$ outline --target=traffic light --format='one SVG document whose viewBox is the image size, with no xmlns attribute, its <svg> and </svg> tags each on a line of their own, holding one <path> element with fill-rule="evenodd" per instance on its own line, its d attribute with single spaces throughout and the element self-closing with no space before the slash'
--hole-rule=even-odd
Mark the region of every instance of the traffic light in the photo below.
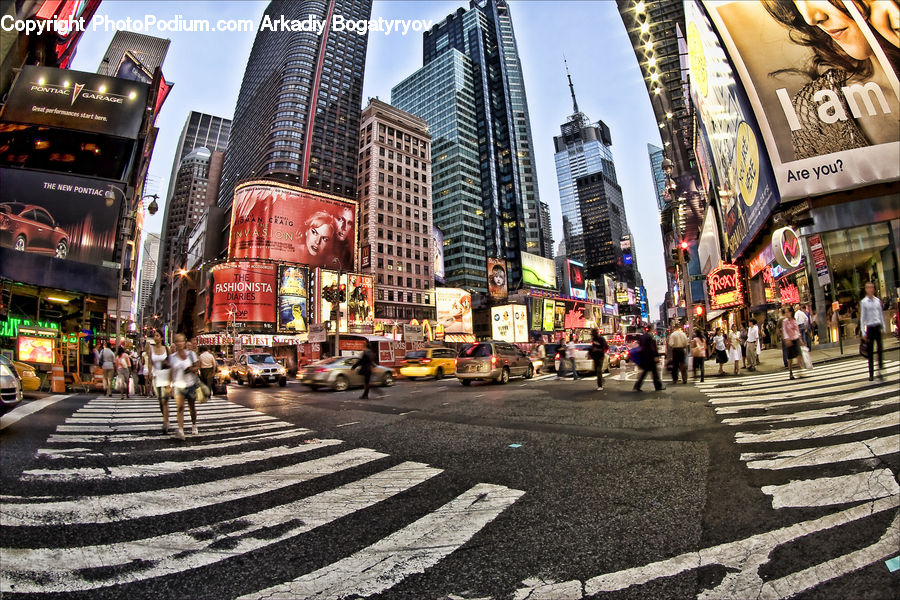
<svg viewBox="0 0 900 600">
<path fill-rule="evenodd" d="M 704 313 L 704 307 L 701 305 L 697 305 L 695 308 L 695 313 L 698 318 L 702 318 Z"/>
<path fill-rule="evenodd" d="M 339 302 L 342 303 L 346 301 L 346 285 L 342 283 L 339 287 L 339 292 L 338 296 L 339 298 Z"/>
<path fill-rule="evenodd" d="M 684 251 L 688 250 L 689 245 L 687 241 L 683 240 L 682 242 L 681 240 L 680 247 L 683 252 Z"/>
</svg>

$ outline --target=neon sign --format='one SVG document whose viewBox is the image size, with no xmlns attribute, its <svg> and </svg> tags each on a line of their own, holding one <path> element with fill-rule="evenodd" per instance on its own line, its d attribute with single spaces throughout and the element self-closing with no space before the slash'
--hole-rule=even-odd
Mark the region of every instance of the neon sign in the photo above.
<svg viewBox="0 0 900 600">
<path fill-rule="evenodd" d="M 707 280 L 710 298 L 710 309 L 719 309 L 743 305 L 743 289 L 738 267 L 731 264 L 723 264 L 708 274 Z"/>
<path fill-rule="evenodd" d="M 799 304 L 800 300 L 799 290 L 796 285 L 792 284 L 780 286 L 780 295 L 782 305 L 786 305 Z"/>
</svg>

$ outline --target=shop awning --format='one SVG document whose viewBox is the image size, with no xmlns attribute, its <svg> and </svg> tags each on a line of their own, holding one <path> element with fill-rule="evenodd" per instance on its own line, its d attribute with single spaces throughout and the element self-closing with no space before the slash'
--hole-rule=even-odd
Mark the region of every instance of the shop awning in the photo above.
<svg viewBox="0 0 900 600">
<path fill-rule="evenodd" d="M 726 310 L 713 310 L 708 313 L 706 320 L 710 321 L 714 320 L 726 312 Z"/>
</svg>

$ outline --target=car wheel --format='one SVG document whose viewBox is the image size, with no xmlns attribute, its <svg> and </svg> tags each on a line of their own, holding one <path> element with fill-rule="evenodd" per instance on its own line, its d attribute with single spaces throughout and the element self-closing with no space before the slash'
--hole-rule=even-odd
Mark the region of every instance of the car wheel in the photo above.
<svg viewBox="0 0 900 600">
<path fill-rule="evenodd" d="M 283 378 L 279 380 L 279 387 L 286 387 L 287 381 L 285 378 Z"/>
<path fill-rule="evenodd" d="M 497 382 L 502 385 L 508 383 L 510 374 L 508 368 L 504 367 L 501 372 L 498 378 Z"/>
<path fill-rule="evenodd" d="M 382 379 L 382 386 L 385 387 L 389 387 L 393 386 L 394 382 L 394 379 L 391 373 L 386 373 L 384 377 Z"/>
<path fill-rule="evenodd" d="M 463 386 L 467 386 L 467 387 L 471 385 L 471 380 L 465 379 L 461 379 L 460 381 Z"/>
<path fill-rule="evenodd" d="M 531 379 L 534 375 L 534 370 L 532 365 L 529 365 L 526 370 L 525 375 L 524 374 L 525 379 Z"/>
<path fill-rule="evenodd" d="M 410 381 L 415 381 L 417 378 L 413 376 L 410 376 L 406 378 Z"/>
<path fill-rule="evenodd" d="M 308 385 L 307 387 L 312 391 L 318 391 L 319 387 L 316 385 Z"/>
<path fill-rule="evenodd" d="M 68 250 L 68 246 L 67 241 L 63 239 L 59 241 L 56 247 L 56 257 L 61 259 L 65 259 L 67 255 Z"/>
<path fill-rule="evenodd" d="M 440 380 L 443 378 L 444 372 L 443 374 L 443 369 L 439 366 L 435 373 L 434 378 L 436 380 Z"/>
<path fill-rule="evenodd" d="M 24 235 L 20 235 L 15 239 L 14 248 L 17 251 L 22 251 L 22 252 L 26 251 L 26 240 Z"/>
<path fill-rule="evenodd" d="M 342 375 L 338 375 L 336 379 L 335 378 L 334 389 L 335 391 L 340 392 L 346 391 L 349 387 L 349 382 L 347 378 Z"/>
</svg>

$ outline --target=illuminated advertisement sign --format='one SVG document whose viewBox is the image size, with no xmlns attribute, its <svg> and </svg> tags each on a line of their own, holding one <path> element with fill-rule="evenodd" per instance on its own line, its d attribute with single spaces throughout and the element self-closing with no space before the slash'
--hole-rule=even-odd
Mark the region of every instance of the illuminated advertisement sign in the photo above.
<svg viewBox="0 0 900 600">
<path fill-rule="evenodd" d="M 604 294 L 604 299 L 606 304 L 616 304 L 615 287 L 614 281 L 611 277 L 607 275 L 602 275 Z"/>
<path fill-rule="evenodd" d="M 340 281 L 338 281 L 338 275 L 337 271 L 319 270 L 318 285 L 319 310 L 320 322 L 337 321 L 339 317 L 338 312 L 344 313 L 340 317 L 340 327 L 342 331 L 347 331 L 347 318 L 346 303 L 340 304 L 336 302 L 332 303 L 329 299 L 331 292 L 339 293 L 340 289 L 340 285 L 344 285 L 345 299 L 347 294 L 348 273 L 342 273 Z"/>
<path fill-rule="evenodd" d="M 788 270 L 797 268 L 801 264 L 802 258 L 802 248 L 798 237 L 791 227 L 784 227 L 777 230 L 773 233 L 771 245 L 775 260 L 779 266 Z"/>
<path fill-rule="evenodd" d="M 554 314 L 554 323 L 553 330 L 562 330 L 565 328 L 566 308 L 566 303 L 563 301 L 555 301 Z"/>
<path fill-rule="evenodd" d="M 44 338 L 25 336 L 19 336 L 17 340 L 17 350 L 18 360 L 22 361 L 46 364 L 50 364 L 54 362 L 53 357 L 54 346 L 55 340 L 51 338 Z"/>
<path fill-rule="evenodd" d="M 514 330 L 515 342 L 529 342 L 528 331 L 527 310 L 525 305 L 512 305 L 512 309 Z"/>
<path fill-rule="evenodd" d="M 373 326 L 375 321 L 374 314 L 374 284 L 372 276 L 356 274 L 348 275 L 347 302 L 348 319 L 351 330 L 368 326 Z"/>
<path fill-rule="evenodd" d="M 710 309 L 714 310 L 743 305 L 743 289 L 738 267 L 730 264 L 723 264 L 708 274 L 707 279 L 710 301 Z"/>
<path fill-rule="evenodd" d="M 547 299 L 543 299 L 543 324 L 542 331 L 554 331 L 554 325 L 555 301 Z"/>
<path fill-rule="evenodd" d="M 629 302 L 628 289 L 625 283 L 621 282 L 615 282 L 615 297 L 616 303 L 621 304 L 626 304 Z"/>
<path fill-rule="evenodd" d="M 896 11 L 895 2 L 857 2 L 848 0 L 814 3 L 816 14 L 803 10 L 807 3 L 791 2 L 738 1 L 704 2 L 721 37 L 763 132 L 758 148 L 770 158 L 782 199 L 794 199 L 900 179 L 900 128 L 896 127 L 900 99 L 900 84 L 893 59 L 897 52 Z M 739 168 L 736 176 L 742 182 L 746 173 Z M 739 142 L 738 163 L 744 150 Z M 722 78 L 722 71 L 710 71 Z"/>
<path fill-rule="evenodd" d="M 460 333 L 473 334 L 472 304 L 471 294 L 463 289 L 451 288 L 435 288 L 436 314 L 438 324 L 443 326 L 445 333 Z"/>
<path fill-rule="evenodd" d="M 279 269 L 278 281 L 279 285 L 278 295 L 279 299 L 278 326 L 279 332 L 292 333 L 306 332 L 308 328 L 309 317 L 308 286 L 308 272 L 307 268 L 282 265 Z"/>
<path fill-rule="evenodd" d="M 10 92 L 3 113 L 4 121 L 42 125 L 97 133 L 133 139 L 138 137 L 149 90 L 147 83 L 77 71 L 27 65 L 22 70 Z"/>
<path fill-rule="evenodd" d="M 433 273 L 436 282 L 442 284 L 445 282 L 444 251 L 444 237 L 442 232 L 438 227 L 433 227 L 432 232 L 432 237 L 431 241 L 433 262 Z"/>
<path fill-rule="evenodd" d="M 796 285 L 791 284 L 780 285 L 780 299 L 782 305 L 790 306 L 794 304 L 798 304 L 800 301 L 799 291 Z"/>
<path fill-rule="evenodd" d="M 506 341 L 512 343 L 516 342 L 513 320 L 512 305 L 499 306 L 491 307 L 492 338 L 498 340 Z"/>
<path fill-rule="evenodd" d="M 487 258 L 488 294 L 494 299 L 502 300 L 506 298 L 508 294 L 507 289 L 507 269 L 506 260 L 497 258 Z"/>
<path fill-rule="evenodd" d="M 209 280 L 212 301 L 209 321 L 215 326 L 223 328 L 270 330 L 275 328 L 276 318 L 276 299 L 277 270 L 275 264 L 245 261 L 236 261 L 217 265 L 210 269 Z"/>
<path fill-rule="evenodd" d="M 297 263 L 313 267 L 353 269 L 354 264 L 356 237 L 355 227 L 357 206 L 355 202 L 318 192 L 275 183 L 250 182 L 238 186 L 235 192 L 229 242 L 229 258 L 251 258 Z"/>
<path fill-rule="evenodd" d="M 528 253 L 522 252 L 521 257 L 523 283 L 541 288 L 552 289 L 556 289 L 555 270 L 555 265 L 553 260 L 544 258 L 540 256 Z"/>
<path fill-rule="evenodd" d="M 577 298 L 586 298 L 586 284 L 583 264 L 575 261 L 568 260 L 568 275 L 569 279 L 570 295 Z"/>
</svg>

